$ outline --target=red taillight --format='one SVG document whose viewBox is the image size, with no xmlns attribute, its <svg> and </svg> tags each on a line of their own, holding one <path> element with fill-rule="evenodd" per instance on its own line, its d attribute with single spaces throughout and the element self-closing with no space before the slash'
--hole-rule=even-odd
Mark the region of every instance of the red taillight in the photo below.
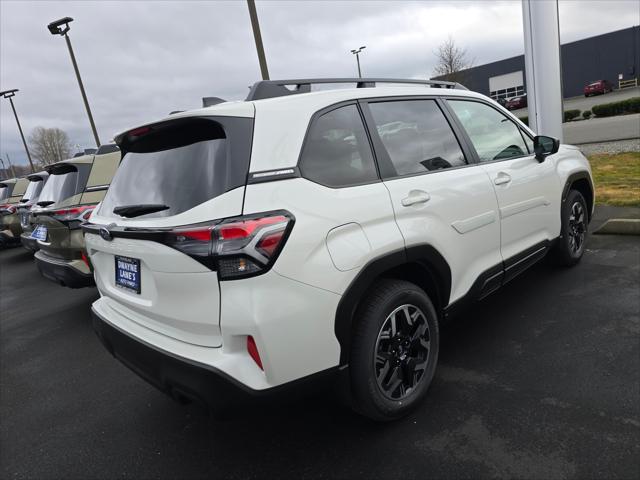
<svg viewBox="0 0 640 480">
<path fill-rule="evenodd" d="M 264 273 L 271 267 L 284 244 L 287 235 L 293 225 L 293 218 L 290 214 L 277 212 L 228 219 L 221 222 L 213 222 L 209 225 L 195 225 L 176 228 L 166 234 L 166 244 L 192 257 L 212 269 L 216 269 L 221 280 L 240 278 Z"/>
<path fill-rule="evenodd" d="M 262 252 L 267 256 L 272 256 L 280 244 L 284 235 L 284 231 L 277 231 L 277 232 L 265 235 L 256 246 L 257 249 Z"/>
<path fill-rule="evenodd" d="M 91 270 L 91 266 L 89 260 L 84 251 L 81 252 L 81 257 L 82 261 L 86 264 L 89 269 Z"/>
<path fill-rule="evenodd" d="M 286 222 L 288 220 L 283 216 L 274 216 L 272 217 L 267 217 L 223 224 L 217 229 L 219 238 L 223 240 L 232 240 L 250 237 L 258 228 L 278 223 Z"/>
<path fill-rule="evenodd" d="M 8 204 L 2 204 L 4 205 L 0 205 L 0 213 L 5 214 L 13 214 L 17 211 L 15 206 Z"/>
<path fill-rule="evenodd" d="M 261 370 L 264 370 L 262 362 L 254 338 L 251 336 L 247 336 L 247 350 L 249 354 Z"/>
<path fill-rule="evenodd" d="M 82 206 L 63 209 L 54 210 L 49 212 L 43 213 L 52 217 L 59 221 L 63 222 L 67 222 L 75 220 L 83 221 L 88 219 L 95 207 L 94 205 L 89 205 L 87 206 Z"/>
</svg>

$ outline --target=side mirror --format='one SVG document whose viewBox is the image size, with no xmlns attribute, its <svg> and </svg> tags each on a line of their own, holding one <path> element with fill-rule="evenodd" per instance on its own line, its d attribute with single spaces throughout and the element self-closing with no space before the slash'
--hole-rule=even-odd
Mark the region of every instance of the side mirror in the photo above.
<svg viewBox="0 0 640 480">
<path fill-rule="evenodd" d="M 559 151 L 560 141 L 557 139 L 552 137 L 539 135 L 534 138 L 534 149 L 535 157 L 539 162 L 543 162 L 546 157 L 550 155 L 554 154 Z"/>
</svg>

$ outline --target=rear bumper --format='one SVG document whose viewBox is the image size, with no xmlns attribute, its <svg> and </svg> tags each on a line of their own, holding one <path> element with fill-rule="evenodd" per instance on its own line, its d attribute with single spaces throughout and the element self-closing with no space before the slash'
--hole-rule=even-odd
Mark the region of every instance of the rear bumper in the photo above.
<svg viewBox="0 0 640 480">
<path fill-rule="evenodd" d="M 83 272 L 74 267 L 72 262 L 67 261 L 51 257 L 41 251 L 37 251 L 34 257 L 37 267 L 41 274 L 46 278 L 69 288 L 81 288 L 95 285 L 94 281 L 93 274 Z"/>
<path fill-rule="evenodd" d="M 38 242 L 37 244 L 37 239 L 32 238 L 30 235 L 25 233 L 21 235 L 20 240 L 22 244 L 23 247 L 28 250 L 33 252 L 37 252 L 39 249 Z"/>
<path fill-rule="evenodd" d="M 274 402 L 280 403 L 284 400 L 305 395 L 334 383 L 338 377 L 338 369 L 331 369 L 281 386 L 260 390 L 255 390 L 241 383 L 217 368 L 187 359 L 149 345 L 119 329 L 100 316 L 96 309 L 92 307 L 92 319 L 94 330 L 107 350 L 122 363 L 145 380 L 163 392 L 182 403 L 195 401 L 218 413 L 241 407 L 245 407 L 255 402 L 262 405 Z"/>
</svg>

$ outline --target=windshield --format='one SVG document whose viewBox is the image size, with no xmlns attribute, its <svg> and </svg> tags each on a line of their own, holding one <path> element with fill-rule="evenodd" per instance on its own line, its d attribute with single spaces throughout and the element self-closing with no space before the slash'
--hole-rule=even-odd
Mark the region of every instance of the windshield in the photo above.
<svg viewBox="0 0 640 480">
<path fill-rule="evenodd" d="M 2 201 L 6 199 L 10 196 L 10 188 L 6 185 L 0 185 L 0 201 Z"/>
<path fill-rule="evenodd" d="M 60 174 L 51 174 L 39 197 L 39 202 L 51 202 L 55 203 L 59 201 L 75 195 L 76 186 L 78 178 L 78 172 L 76 171 Z"/>
<path fill-rule="evenodd" d="M 171 122 L 153 129 L 148 138 L 132 144 L 123 158 L 100 208 L 100 214 L 107 216 L 116 216 L 114 209 L 120 207 L 119 212 L 125 207 L 153 206 L 148 213 L 136 213 L 135 217 L 146 218 L 172 216 L 185 211 L 224 193 L 245 184 L 249 163 L 253 119 L 229 117 L 194 118 Z"/>
<path fill-rule="evenodd" d="M 42 189 L 44 184 L 43 179 L 37 180 L 31 180 L 23 196 L 21 201 L 24 202 L 31 201 L 38 198 L 38 196 Z"/>
</svg>

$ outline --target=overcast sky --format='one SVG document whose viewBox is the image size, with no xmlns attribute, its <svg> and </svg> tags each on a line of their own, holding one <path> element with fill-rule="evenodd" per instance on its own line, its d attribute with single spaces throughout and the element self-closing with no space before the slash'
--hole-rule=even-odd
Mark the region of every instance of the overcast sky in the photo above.
<svg viewBox="0 0 640 480">
<path fill-rule="evenodd" d="M 63 37 L 52 36 L 45 27 L 50 21 L 66 16 L 74 17 L 70 35 L 101 140 L 105 144 L 114 134 L 137 124 L 162 117 L 170 111 L 199 107 L 203 96 L 219 96 L 226 99 L 243 99 L 249 85 L 261 77 L 245 1 L 129 1 L 41 2 L 0 0 L 0 90 L 19 88 L 15 103 L 26 135 L 36 126 L 59 127 L 68 133 L 74 145 L 94 146 L 89 125 Z M 432 74 L 435 48 L 450 35 L 466 50 L 477 65 L 523 53 L 521 1 L 492 2 L 486 1 L 361 2 L 291 1 L 257 1 L 257 7 L 271 78 L 357 76 L 355 60 L 349 49 L 367 45 L 361 56 L 363 76 L 428 77 Z M 563 43 L 640 24 L 638 0 L 560 0 L 560 30 Z M 0 100 L 0 153 L 20 165 L 27 161 L 8 100 Z"/>
</svg>

